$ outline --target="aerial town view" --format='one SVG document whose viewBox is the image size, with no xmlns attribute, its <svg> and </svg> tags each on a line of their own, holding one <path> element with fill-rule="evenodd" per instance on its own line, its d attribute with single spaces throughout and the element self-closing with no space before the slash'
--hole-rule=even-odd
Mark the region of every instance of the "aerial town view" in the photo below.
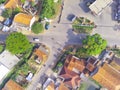
<svg viewBox="0 0 120 90">
<path fill-rule="evenodd" d="M 120 90 L 120 0 L 0 0 L 0 90 Z"/>
</svg>

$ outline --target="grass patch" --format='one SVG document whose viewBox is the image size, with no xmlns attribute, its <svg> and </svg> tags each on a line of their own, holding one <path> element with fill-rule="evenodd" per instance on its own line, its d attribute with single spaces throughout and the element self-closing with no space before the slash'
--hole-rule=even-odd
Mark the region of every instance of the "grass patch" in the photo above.
<svg viewBox="0 0 120 90">
<path fill-rule="evenodd" d="M 86 83 L 83 83 L 79 86 L 81 87 L 77 90 L 87 90 L 87 84 Z"/>
<path fill-rule="evenodd" d="M 95 80 L 91 78 L 88 78 L 92 81 L 101 88 L 102 88 L 102 85 L 98 82 Z"/>
<path fill-rule="evenodd" d="M 3 45 L 0 45 L 0 53 L 3 51 L 4 47 Z"/>
</svg>

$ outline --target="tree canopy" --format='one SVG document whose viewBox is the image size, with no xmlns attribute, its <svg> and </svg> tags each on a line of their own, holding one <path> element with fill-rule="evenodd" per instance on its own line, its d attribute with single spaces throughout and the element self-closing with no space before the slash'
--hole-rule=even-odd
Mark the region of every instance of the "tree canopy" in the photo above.
<svg viewBox="0 0 120 90">
<path fill-rule="evenodd" d="M 54 0 L 43 0 L 42 9 L 40 16 L 42 18 L 46 17 L 47 18 L 51 18 L 55 13 L 55 11 Z"/>
<path fill-rule="evenodd" d="M 98 34 L 95 34 L 91 36 L 89 35 L 82 41 L 83 45 L 83 48 L 78 49 L 77 55 L 78 54 L 81 54 L 82 56 L 88 56 L 100 54 L 102 50 L 106 48 L 107 44 L 107 41 L 101 38 L 102 37 Z M 83 54 L 80 53 L 85 53 Z"/>
<path fill-rule="evenodd" d="M 24 53 L 29 49 L 31 48 L 31 45 L 28 40 L 26 36 L 21 33 L 15 32 L 13 33 L 12 33 L 7 37 L 6 42 L 6 49 L 12 53 L 13 54 L 20 54 Z"/>
<path fill-rule="evenodd" d="M 38 34 L 38 33 L 42 33 L 44 30 L 42 23 L 36 22 L 32 25 L 32 29 L 33 33 Z"/>
<path fill-rule="evenodd" d="M 8 18 L 12 16 L 12 9 L 6 9 L 2 12 L 2 16 L 5 18 Z"/>
<path fill-rule="evenodd" d="M 4 3 L 6 0 L 0 0 L 0 4 Z"/>
</svg>

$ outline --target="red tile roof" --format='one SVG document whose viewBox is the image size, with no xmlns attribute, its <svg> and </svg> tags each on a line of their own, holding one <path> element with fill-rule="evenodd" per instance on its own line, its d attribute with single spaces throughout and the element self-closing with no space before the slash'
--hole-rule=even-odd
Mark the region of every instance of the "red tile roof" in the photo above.
<svg viewBox="0 0 120 90">
<path fill-rule="evenodd" d="M 80 82 L 80 76 L 76 73 L 72 71 L 69 70 L 64 66 L 61 71 L 60 73 L 60 77 L 64 78 L 64 83 L 63 81 L 64 84 L 70 86 L 68 87 L 74 88 L 78 86 L 79 86 Z"/>
<path fill-rule="evenodd" d="M 9 80 L 5 85 L 3 89 L 1 90 L 24 90 L 22 87 L 12 80 Z"/>
<path fill-rule="evenodd" d="M 68 55 L 67 59 L 66 57 L 65 65 L 67 68 L 68 69 L 72 71 L 74 70 L 72 69 L 75 69 L 79 71 L 79 72 L 83 72 L 83 70 L 84 70 L 86 65 L 86 61 L 84 59 L 80 59 L 74 56 L 70 55 Z"/>
</svg>

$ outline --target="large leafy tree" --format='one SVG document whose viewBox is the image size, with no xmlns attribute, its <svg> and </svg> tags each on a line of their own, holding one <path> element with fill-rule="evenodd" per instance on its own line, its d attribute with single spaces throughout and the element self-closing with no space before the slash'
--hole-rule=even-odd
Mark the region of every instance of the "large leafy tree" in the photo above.
<svg viewBox="0 0 120 90">
<path fill-rule="evenodd" d="M 32 29 L 33 33 L 38 34 L 38 33 L 42 33 L 44 31 L 43 24 L 38 22 L 36 22 L 32 25 Z"/>
<path fill-rule="evenodd" d="M 31 48 L 31 45 L 25 35 L 21 34 L 23 33 L 13 32 L 15 33 L 12 33 L 7 37 L 6 42 L 6 49 L 12 53 L 13 54 L 20 54 L 24 53 Z"/>
<path fill-rule="evenodd" d="M 77 51 L 77 55 L 80 57 L 84 57 L 94 55 L 100 54 L 102 50 L 106 48 L 107 44 L 107 41 L 102 38 L 99 34 L 95 34 L 91 36 L 89 34 L 82 42 L 83 44 L 83 48 L 79 48 Z"/>
<path fill-rule="evenodd" d="M 41 13 L 40 14 L 41 19 L 42 18 L 46 17 L 47 18 L 51 18 L 55 13 L 55 5 L 54 7 L 55 3 L 54 5 L 54 0 L 43 0 L 42 9 Z"/>
</svg>

